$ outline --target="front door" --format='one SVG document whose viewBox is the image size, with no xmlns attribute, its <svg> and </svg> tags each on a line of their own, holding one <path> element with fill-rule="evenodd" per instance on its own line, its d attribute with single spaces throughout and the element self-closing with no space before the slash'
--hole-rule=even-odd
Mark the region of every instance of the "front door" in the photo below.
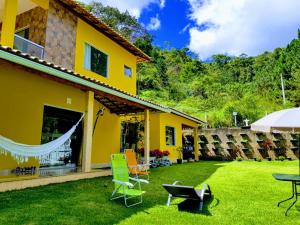
<svg viewBox="0 0 300 225">
<path fill-rule="evenodd" d="M 82 114 L 81 113 L 72 111 L 49 106 L 44 106 L 43 124 L 41 140 L 42 144 L 50 142 L 54 140 L 64 134 L 71 129 L 71 127 L 77 123 L 80 118 Z M 76 168 L 80 163 L 80 153 L 82 141 L 83 129 L 82 122 L 81 122 L 71 137 L 71 141 L 70 145 L 66 144 L 54 151 L 49 155 L 42 158 L 39 166 L 46 168 L 52 167 L 61 167 L 59 168 L 67 167 L 71 167 Z"/>
</svg>

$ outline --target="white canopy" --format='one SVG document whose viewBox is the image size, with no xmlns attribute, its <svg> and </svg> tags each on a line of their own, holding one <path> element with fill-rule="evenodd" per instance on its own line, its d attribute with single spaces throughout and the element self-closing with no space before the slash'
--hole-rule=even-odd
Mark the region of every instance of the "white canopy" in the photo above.
<svg viewBox="0 0 300 225">
<path fill-rule="evenodd" d="M 266 116 L 252 124 L 251 125 L 251 130 L 261 132 L 300 132 L 300 107 L 298 108 L 292 108 L 274 112 Z"/>
<path fill-rule="evenodd" d="M 295 132 L 299 133 L 298 136 L 298 150 L 299 152 L 300 144 L 300 108 L 290 108 L 292 109 L 287 109 L 279 111 L 274 112 L 266 116 L 252 124 L 251 125 L 251 130 L 261 132 L 291 132 L 295 133 Z M 300 156 L 299 158 L 299 177 L 300 175 Z"/>
</svg>

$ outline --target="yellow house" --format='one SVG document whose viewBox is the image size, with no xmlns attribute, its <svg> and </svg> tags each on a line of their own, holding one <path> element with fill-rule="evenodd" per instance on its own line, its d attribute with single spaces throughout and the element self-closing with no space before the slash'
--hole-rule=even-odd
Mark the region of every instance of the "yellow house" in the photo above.
<svg viewBox="0 0 300 225">
<path fill-rule="evenodd" d="M 140 115 L 144 124 L 144 138 L 145 160 L 149 161 L 149 150 L 158 148 L 171 151 L 170 158 L 174 160 L 178 157 L 176 148 L 182 147 L 182 130 L 188 128 L 194 130 L 194 147 L 196 160 L 198 155 L 198 145 L 197 130 L 202 121 L 179 111 L 139 98 L 136 94 L 136 64 L 151 60 L 148 56 L 132 44 L 84 9 L 73 0 L 1 0 L 0 5 L 0 29 L 1 33 L 0 42 L 0 135 L 16 142 L 32 145 L 38 145 L 52 141 L 66 132 L 84 113 L 84 121 L 80 123 L 72 138 L 70 147 L 63 152 L 56 152 L 56 157 L 39 160 L 32 158 L 22 164 L 11 154 L 0 154 L 0 177 L 13 177 L 24 168 L 40 167 L 40 174 L 55 173 L 54 171 L 77 171 L 90 172 L 93 168 L 109 167 L 110 155 L 122 151 L 121 144 L 121 123 L 124 116 Z"/>
</svg>

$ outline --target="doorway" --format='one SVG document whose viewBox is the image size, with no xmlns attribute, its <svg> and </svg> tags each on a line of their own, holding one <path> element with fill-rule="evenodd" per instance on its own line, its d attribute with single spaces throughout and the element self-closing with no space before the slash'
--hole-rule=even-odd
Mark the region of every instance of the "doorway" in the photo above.
<svg viewBox="0 0 300 225">
<path fill-rule="evenodd" d="M 121 122 L 121 154 L 126 149 L 132 149 L 136 151 L 143 146 L 144 134 L 144 122 L 136 117 L 133 117 L 128 120 L 124 121 Z"/>
<path fill-rule="evenodd" d="M 76 124 L 82 115 L 81 113 L 49 106 L 44 106 L 43 121 L 42 134 L 41 139 L 41 143 L 44 144 L 52 141 L 64 134 L 72 128 L 72 126 Z M 66 168 L 75 169 L 81 164 L 80 156 L 80 152 L 82 143 L 83 131 L 83 124 L 84 123 L 80 122 L 77 128 L 71 137 L 71 141 L 70 145 L 66 144 L 57 150 L 53 151 L 50 155 L 43 157 L 40 162 L 40 168 L 57 168 L 61 168 L 62 170 Z"/>
<path fill-rule="evenodd" d="M 182 138 L 183 154 L 183 158 L 184 160 L 188 160 L 195 159 L 194 144 L 194 128 L 190 127 L 186 125 L 182 125 Z"/>
</svg>

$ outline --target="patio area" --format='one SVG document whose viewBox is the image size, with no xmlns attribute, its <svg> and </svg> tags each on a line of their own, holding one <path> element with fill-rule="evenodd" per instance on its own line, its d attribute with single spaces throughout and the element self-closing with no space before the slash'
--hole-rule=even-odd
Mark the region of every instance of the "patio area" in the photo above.
<svg viewBox="0 0 300 225">
<path fill-rule="evenodd" d="M 283 213 L 289 202 L 277 207 L 277 202 L 290 195 L 291 188 L 289 182 L 278 182 L 272 177 L 272 173 L 298 173 L 298 161 L 267 161 L 259 162 L 249 161 L 219 162 L 211 161 L 205 162 L 189 163 L 158 168 L 151 170 L 150 183 L 142 188 L 148 192 L 144 196 L 144 204 L 126 209 L 122 201 L 108 201 L 113 189 L 113 184 L 110 177 L 103 177 L 50 185 L 42 187 L 4 193 L 0 193 L 0 224 L 83 224 L 192 224 L 253 224 L 257 225 L 276 224 L 296 224 L 300 222 L 300 206 L 298 202 L 291 210 L 287 218 Z M 196 214 L 185 212 L 179 212 L 175 203 L 182 200 L 173 200 L 171 207 L 166 207 L 167 193 L 160 184 L 171 183 L 176 180 L 180 180 L 183 184 L 199 186 L 204 182 L 210 185 L 214 196 L 212 200 L 206 203 L 202 214 Z"/>
</svg>

